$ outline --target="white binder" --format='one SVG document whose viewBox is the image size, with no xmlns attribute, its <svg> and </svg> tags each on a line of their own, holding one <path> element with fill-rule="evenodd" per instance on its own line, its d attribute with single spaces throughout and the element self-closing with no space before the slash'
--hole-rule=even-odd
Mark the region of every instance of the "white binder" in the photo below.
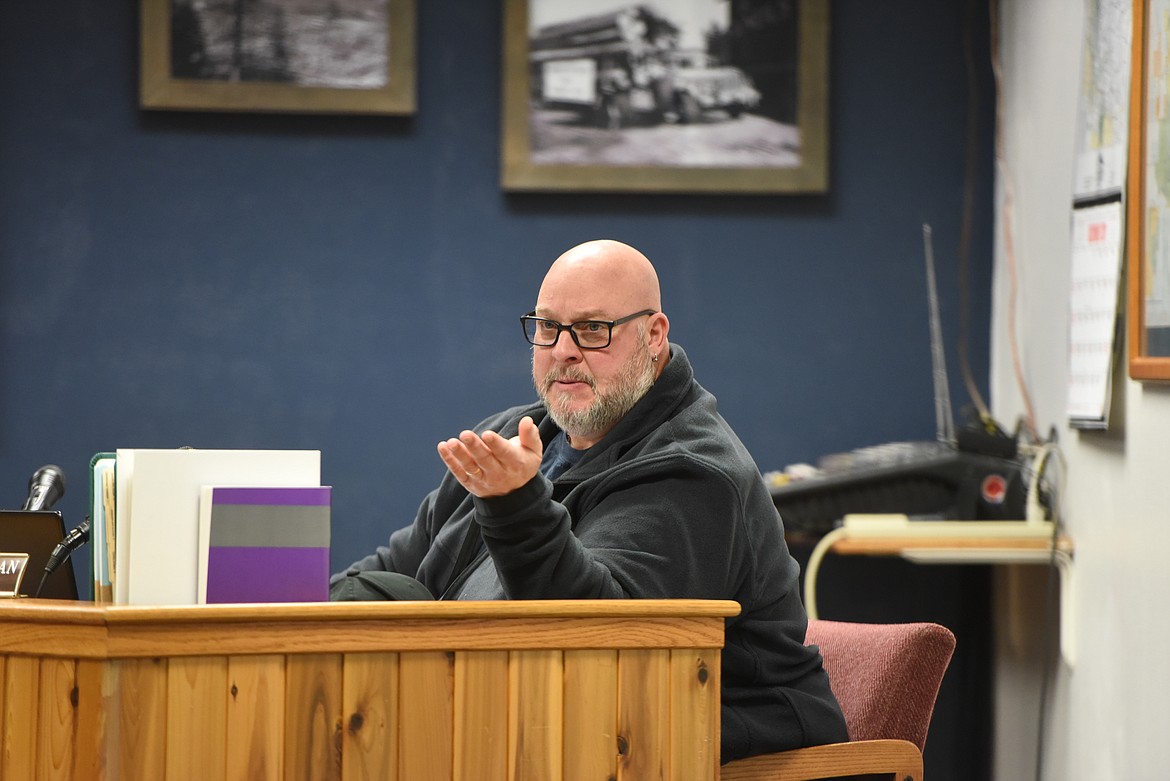
<svg viewBox="0 0 1170 781">
<path fill-rule="evenodd" d="M 186 449 L 117 449 L 116 454 L 117 501 L 115 519 L 116 558 L 114 592 L 114 603 L 137 605 L 182 605 L 197 604 L 199 513 L 203 485 L 237 486 L 264 485 L 278 487 L 320 485 L 320 450 L 206 450 Z"/>
</svg>

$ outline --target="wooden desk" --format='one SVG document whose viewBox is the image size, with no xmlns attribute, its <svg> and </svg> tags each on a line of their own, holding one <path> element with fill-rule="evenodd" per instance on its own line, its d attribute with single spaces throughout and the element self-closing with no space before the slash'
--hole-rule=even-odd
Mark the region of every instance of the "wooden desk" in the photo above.
<svg viewBox="0 0 1170 781">
<path fill-rule="evenodd" d="M 654 778 L 706 781 L 718 776 L 720 663 L 725 618 L 740 611 L 735 602 L 686 600 L 652 601 L 423 602 L 157 607 L 102 606 L 23 599 L 0 603 L 0 781 L 164 779 L 377 779 L 385 781 Z"/>
</svg>

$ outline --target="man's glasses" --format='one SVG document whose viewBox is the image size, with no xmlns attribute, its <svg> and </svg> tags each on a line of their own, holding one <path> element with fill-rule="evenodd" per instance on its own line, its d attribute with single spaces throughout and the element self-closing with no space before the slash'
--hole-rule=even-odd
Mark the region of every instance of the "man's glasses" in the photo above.
<svg viewBox="0 0 1170 781">
<path fill-rule="evenodd" d="M 586 320 L 565 324 L 549 319 L 535 316 L 535 311 L 520 318 L 525 337 L 530 344 L 543 347 L 550 347 L 555 345 L 563 331 L 568 331 L 579 348 L 585 350 L 603 349 L 611 344 L 612 328 L 643 316 L 656 314 L 656 310 L 643 310 L 613 321 L 599 320 Z"/>
</svg>

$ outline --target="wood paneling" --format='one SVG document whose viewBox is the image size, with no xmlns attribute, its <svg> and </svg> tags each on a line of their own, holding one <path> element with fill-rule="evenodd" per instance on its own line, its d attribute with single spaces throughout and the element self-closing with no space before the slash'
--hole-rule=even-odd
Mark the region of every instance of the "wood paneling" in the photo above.
<svg viewBox="0 0 1170 781">
<path fill-rule="evenodd" d="M 5 759 L 0 765 L 0 781 L 27 781 L 36 777 L 35 767 L 40 676 L 40 660 L 32 657 L 14 655 L 7 658 L 4 694 L 4 731 L 0 754 Z"/>
<path fill-rule="evenodd" d="M 345 655 L 343 670 L 343 696 L 342 773 L 344 781 L 396 781 L 398 764 L 397 737 L 400 720 L 398 687 L 399 673 L 399 659 L 396 653 L 362 653 Z"/>
<path fill-rule="evenodd" d="M 0 639 L 0 781 L 238 781 L 451 779 L 455 781 L 579 781 L 617 778 L 709 781 L 717 776 L 719 725 L 718 675 L 723 619 L 737 610 L 735 603 L 700 602 L 398 603 L 375 605 L 218 606 L 204 609 L 55 605 L 23 600 L 0 606 L 0 628 L 13 631 Z"/>
<path fill-rule="evenodd" d="M 564 777 L 565 781 L 589 781 L 616 778 L 618 753 L 617 722 L 617 652 L 610 649 L 566 651 L 564 655 Z"/>
<path fill-rule="evenodd" d="M 561 651 L 529 650 L 512 652 L 509 662 L 508 722 L 509 726 L 508 753 L 508 781 L 561 781 L 563 742 L 563 661 Z"/>
<path fill-rule="evenodd" d="M 166 749 L 166 781 L 224 781 L 226 772 L 228 665 L 227 657 L 183 657 L 169 660 L 167 675 L 167 711 L 168 737 Z"/>
<path fill-rule="evenodd" d="M 284 755 L 285 657 L 276 655 L 234 656 L 229 660 L 228 677 L 227 722 L 228 726 L 226 760 L 228 781 L 282 781 Z"/>
<path fill-rule="evenodd" d="M 455 662 L 455 733 L 453 778 L 457 781 L 505 781 L 507 777 L 507 749 L 509 729 L 509 653 L 496 651 L 458 653 Z"/>
</svg>

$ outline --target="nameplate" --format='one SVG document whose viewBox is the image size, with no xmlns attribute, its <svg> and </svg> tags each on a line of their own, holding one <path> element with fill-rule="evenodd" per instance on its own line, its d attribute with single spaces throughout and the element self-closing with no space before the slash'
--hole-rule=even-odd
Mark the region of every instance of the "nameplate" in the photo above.
<svg viewBox="0 0 1170 781">
<path fill-rule="evenodd" d="M 27 553 L 0 553 L 0 598 L 7 597 L 16 597 L 19 593 L 19 589 L 26 570 L 29 557 Z"/>
</svg>

